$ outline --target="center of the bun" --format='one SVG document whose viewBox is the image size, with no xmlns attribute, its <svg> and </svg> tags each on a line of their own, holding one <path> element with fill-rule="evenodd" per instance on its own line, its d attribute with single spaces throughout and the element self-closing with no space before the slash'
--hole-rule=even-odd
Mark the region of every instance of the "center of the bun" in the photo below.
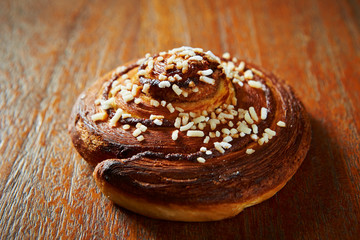
<svg viewBox="0 0 360 240">
<path fill-rule="evenodd" d="M 218 83 L 226 78 L 221 65 L 220 59 L 211 52 L 204 52 L 201 48 L 181 47 L 166 52 L 162 52 L 156 55 L 147 57 L 145 61 L 141 64 L 138 70 L 139 82 L 144 85 L 150 84 L 149 93 L 153 99 L 163 100 L 173 102 L 188 102 L 197 101 L 200 97 L 203 99 L 211 96 L 217 91 Z"/>
</svg>

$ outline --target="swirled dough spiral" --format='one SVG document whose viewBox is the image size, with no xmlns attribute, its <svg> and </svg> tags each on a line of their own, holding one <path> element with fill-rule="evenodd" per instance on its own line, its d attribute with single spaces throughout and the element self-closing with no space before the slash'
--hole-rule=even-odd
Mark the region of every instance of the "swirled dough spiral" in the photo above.
<svg viewBox="0 0 360 240">
<path fill-rule="evenodd" d="M 218 220 L 234 216 L 247 207 L 258 203 L 272 196 L 283 187 L 296 171 L 305 157 L 310 144 L 311 133 L 309 120 L 304 108 L 288 86 L 273 75 L 252 64 L 229 57 L 226 53 L 222 58 L 198 48 L 182 47 L 144 58 L 116 69 L 100 79 L 79 97 L 73 109 L 69 125 L 69 130 L 74 146 L 87 162 L 96 167 L 93 174 L 98 185 L 104 194 L 117 204 L 132 211 L 154 218 L 181 221 L 207 221 Z"/>
</svg>

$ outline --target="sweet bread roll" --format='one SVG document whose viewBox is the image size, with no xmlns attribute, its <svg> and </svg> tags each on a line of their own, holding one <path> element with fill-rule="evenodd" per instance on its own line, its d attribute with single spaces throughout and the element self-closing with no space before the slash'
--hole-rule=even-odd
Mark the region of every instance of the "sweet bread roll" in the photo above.
<svg viewBox="0 0 360 240">
<path fill-rule="evenodd" d="M 209 221 L 225 219 L 234 216 L 246 208 L 269 198 L 279 191 L 294 174 L 305 157 L 309 147 L 311 135 L 310 123 L 304 108 L 288 86 L 271 74 L 250 63 L 230 58 L 229 54 L 225 54 L 220 58 L 199 48 L 182 47 L 144 58 L 116 69 L 103 77 L 79 97 L 73 109 L 69 126 L 69 131 L 74 145 L 80 154 L 89 164 L 96 166 L 93 175 L 102 192 L 118 205 L 135 212 L 154 218 L 181 221 Z"/>
</svg>

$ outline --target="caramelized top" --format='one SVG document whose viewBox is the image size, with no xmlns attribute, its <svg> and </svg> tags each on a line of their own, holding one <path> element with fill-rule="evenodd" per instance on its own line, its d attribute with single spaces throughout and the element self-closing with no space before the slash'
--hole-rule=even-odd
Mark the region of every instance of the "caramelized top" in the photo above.
<svg viewBox="0 0 360 240">
<path fill-rule="evenodd" d="M 73 122 L 77 129 L 87 129 L 74 131 L 73 141 L 78 150 L 89 163 L 96 165 L 106 159 L 115 158 L 99 165 L 97 174 L 116 187 L 139 197 L 147 196 L 160 201 L 163 196 L 175 202 L 214 202 L 219 201 L 230 202 L 245 196 L 249 198 L 256 192 L 266 192 L 270 188 L 278 185 L 290 177 L 300 164 L 308 147 L 310 136 L 310 129 L 307 116 L 301 104 L 294 96 L 290 88 L 276 79 L 273 75 L 266 73 L 253 65 L 225 56 L 221 59 L 210 52 L 205 52 L 201 49 L 183 47 L 140 59 L 135 63 L 120 67 L 100 80 L 80 98 L 73 112 Z M 90 131 L 92 140 L 88 141 Z M 193 194 L 194 198 L 189 198 L 189 194 Z"/>
</svg>

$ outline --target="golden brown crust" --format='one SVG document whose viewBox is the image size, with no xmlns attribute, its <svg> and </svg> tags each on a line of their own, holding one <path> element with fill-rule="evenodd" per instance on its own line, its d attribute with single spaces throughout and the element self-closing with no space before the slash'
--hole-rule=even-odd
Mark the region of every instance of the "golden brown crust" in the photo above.
<svg viewBox="0 0 360 240">
<path fill-rule="evenodd" d="M 164 67 L 160 66 L 147 78 L 138 77 L 138 70 L 146 69 L 142 64 L 131 64 L 124 68 L 111 72 L 98 81 L 80 97 L 75 105 L 70 119 L 69 130 L 74 145 L 84 159 L 95 167 L 94 177 L 104 194 L 117 204 L 138 213 L 156 218 L 183 221 L 202 221 L 219 220 L 236 215 L 244 208 L 260 202 L 270 197 L 283 187 L 296 171 L 305 157 L 310 145 L 311 132 L 309 119 L 304 108 L 288 86 L 269 73 L 249 63 L 245 63 L 245 70 L 256 69 L 261 72 L 251 79 L 262 84 L 262 89 L 251 87 L 249 81 L 242 79 L 243 86 L 229 80 L 214 61 L 206 60 L 203 65 L 189 65 L 189 70 L 182 77 L 182 81 L 176 81 L 183 91 L 189 92 L 187 97 L 159 87 L 158 75 L 164 72 Z M 167 106 L 152 106 L 149 101 L 156 100 L 160 103 L 163 99 L 186 112 L 194 112 L 199 109 L 208 111 L 208 116 L 222 104 L 235 105 L 237 109 L 248 109 L 252 106 L 258 114 L 259 121 L 255 121 L 258 132 L 258 139 L 254 140 L 249 133 L 241 137 L 233 133 L 230 148 L 221 153 L 214 146 L 214 139 L 221 142 L 218 137 L 211 139 L 209 143 L 203 143 L 204 137 L 188 137 L 185 132 L 180 132 L 177 140 L 171 138 L 172 132 L 177 129 L 173 124 L 179 115 L 178 111 L 170 112 Z M 125 80 L 121 78 L 125 73 L 134 85 L 151 84 L 150 92 L 146 94 L 139 91 L 134 95 L 142 101 L 138 105 L 133 101 L 125 102 L 120 93 L 111 94 L 114 80 L 123 84 Z M 115 127 L 109 125 L 109 121 L 116 113 L 116 109 L 106 109 L 108 117 L 105 121 L 93 121 L 91 117 L 100 110 L 94 103 L 99 98 L 106 100 L 113 95 L 116 100 L 115 105 L 130 114 L 132 117 L 119 119 Z M 207 84 L 194 77 L 199 70 L 206 70 L 210 66 L 213 70 L 212 77 L 216 77 L 216 84 Z M 146 132 L 141 132 L 145 140 L 140 141 L 132 135 L 138 122 L 147 127 Z M 258 140 L 268 128 L 276 132 L 276 136 L 261 145 Z M 152 114 L 163 115 L 162 125 L 158 126 L 148 117 Z M 219 132 L 224 128 L 231 128 L 228 120 L 217 125 Z M 260 121 L 260 114 L 262 106 L 268 110 L 267 118 Z M 212 151 L 210 156 L 199 150 L 202 146 Z M 207 125 L 202 131 L 207 135 L 214 130 Z M 191 91 L 190 79 L 198 88 L 197 92 Z M 130 124 L 131 130 L 125 130 L 121 127 L 125 124 Z M 287 127 L 281 127 L 276 124 L 281 120 Z M 205 163 L 197 162 L 198 157 L 204 158 Z M 247 149 L 256 150 L 251 154 L 247 154 Z M 232 121 L 246 121 L 236 117 Z M 231 61 L 221 59 L 225 64 Z M 163 55 L 166 59 L 172 55 Z M 235 61 L 236 66 L 241 61 Z M 222 133 L 220 139 L 226 136 Z"/>
<path fill-rule="evenodd" d="M 93 175 L 97 184 L 101 190 L 110 200 L 123 207 L 134 212 L 153 218 L 175 221 L 195 222 L 212 221 L 216 221 L 235 216 L 243 210 L 244 208 L 252 206 L 261 202 L 271 197 L 285 185 L 288 179 L 273 189 L 259 196 L 257 196 L 244 202 L 228 203 L 198 204 L 176 204 L 169 202 L 161 203 L 155 202 L 150 199 L 129 194 L 120 188 L 108 183 L 103 174 L 104 169 L 108 168 L 103 166 L 109 164 L 111 165 L 113 160 L 106 160 L 99 164 L 95 169 Z"/>
</svg>

